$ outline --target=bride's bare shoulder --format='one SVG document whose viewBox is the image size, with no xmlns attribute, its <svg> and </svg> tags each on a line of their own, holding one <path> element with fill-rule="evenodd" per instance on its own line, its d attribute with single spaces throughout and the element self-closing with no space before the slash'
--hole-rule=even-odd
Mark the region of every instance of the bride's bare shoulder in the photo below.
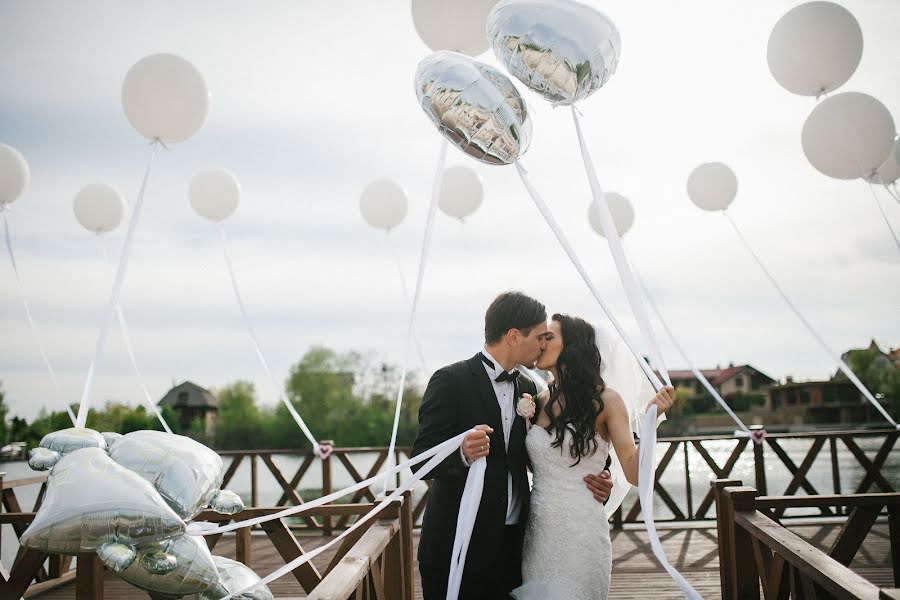
<svg viewBox="0 0 900 600">
<path fill-rule="evenodd" d="M 603 389 L 600 397 L 604 404 L 604 410 L 612 408 L 612 409 L 625 408 L 624 401 L 618 392 L 608 387 Z"/>
</svg>

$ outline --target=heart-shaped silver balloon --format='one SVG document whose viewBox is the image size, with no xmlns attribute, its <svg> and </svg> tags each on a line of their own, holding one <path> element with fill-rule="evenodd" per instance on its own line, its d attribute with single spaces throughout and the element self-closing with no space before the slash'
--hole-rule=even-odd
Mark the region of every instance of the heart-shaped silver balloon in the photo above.
<svg viewBox="0 0 900 600">
<path fill-rule="evenodd" d="M 508 71 L 531 89 L 555 104 L 571 104 L 590 95 L 605 84 L 615 71 L 621 51 L 621 39 L 616 26 L 606 15 L 584 4 L 571 0 L 503 0 L 494 7 L 488 17 L 487 32 L 495 54 Z"/>
<path fill-rule="evenodd" d="M 465 153 L 487 164 L 511 164 L 526 151 L 531 135 L 531 124 L 525 102 L 509 78 L 495 68 L 455 52 L 439 51 L 420 61 L 415 78 L 416 93 L 422 108 L 442 134 Z"/>
</svg>

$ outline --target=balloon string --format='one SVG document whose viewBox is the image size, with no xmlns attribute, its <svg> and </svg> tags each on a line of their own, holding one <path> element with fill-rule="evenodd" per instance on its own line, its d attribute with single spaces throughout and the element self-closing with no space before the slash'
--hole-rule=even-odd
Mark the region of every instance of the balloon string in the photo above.
<svg viewBox="0 0 900 600">
<path fill-rule="evenodd" d="M 275 378 L 261 349 L 256 333 L 241 295 L 231 257 L 229 252 L 224 224 L 220 224 L 219 231 L 223 254 L 235 297 L 237 302 L 254 351 L 260 363 L 272 386 L 277 392 L 280 400 L 312 446 L 316 456 L 322 457 L 322 447 L 312 434 L 305 422 L 300 416 L 291 402 L 281 390 Z"/>
<path fill-rule="evenodd" d="M 632 262 L 632 267 L 635 278 L 647 302 L 671 342 L 681 357 L 688 365 L 691 371 L 709 393 L 735 422 L 747 435 L 751 435 L 751 431 L 733 411 L 727 403 L 704 375 L 693 363 L 677 340 L 663 316 L 658 306 L 654 301 L 638 271 Z"/>
<path fill-rule="evenodd" d="M 4 205 L 0 205 L 0 211 L 3 215 L 3 219 L 5 239 L 5 244 L 19 293 L 32 337 L 35 341 L 54 388 L 58 402 L 62 402 L 63 397 L 59 383 L 42 341 L 38 333 L 30 308 L 25 288 L 18 269 L 12 244 L 8 221 L 8 208 Z M 73 424 L 77 423 L 76 418 L 69 404 L 65 402 L 66 410 Z"/>
<path fill-rule="evenodd" d="M 404 304 L 408 305 L 410 301 L 407 281 L 403 269 L 400 257 L 394 245 L 388 239 L 388 246 L 391 252 L 398 274 L 402 291 Z M 414 332 L 413 337 L 413 342 L 424 373 L 428 372 L 426 360 L 419 337 Z"/>
<path fill-rule="evenodd" d="M 892 236 L 899 251 L 900 249 L 900 240 L 897 235 L 887 216 L 881 203 L 875 191 L 873 184 L 869 181 L 868 186 L 871 192 L 874 201 L 880 212 L 882 217 Z"/>
<path fill-rule="evenodd" d="M 442 138 L 432 188 L 432 195 L 427 215 L 419 257 L 418 274 L 411 304 L 406 337 L 403 349 L 403 358 L 392 429 L 387 458 L 387 466 L 393 465 L 395 458 L 394 452 L 398 430 L 409 359 L 409 351 L 414 335 L 414 326 L 426 268 L 437 207 L 440 194 L 441 178 L 446 160 L 448 141 Z M 390 484 L 389 477 L 385 474 L 383 492 L 385 494 Z"/>
<path fill-rule="evenodd" d="M 883 185 L 888 194 L 900 205 L 900 195 L 896 188 L 896 183 L 890 184 L 884 183 Z"/>
<path fill-rule="evenodd" d="M 517 159 L 514 164 L 526 189 L 543 217 L 565 252 L 605 314 L 624 341 L 647 377 L 657 392 L 662 388 L 662 383 L 624 329 L 606 305 L 594 284 L 543 199 L 529 181 L 527 172 Z"/>
<path fill-rule="evenodd" d="M 626 253 L 595 170 L 583 133 L 578 113 L 573 104 L 572 113 L 586 173 L 588 178 L 594 201 L 597 206 L 604 235 L 607 241 L 628 301 L 636 320 L 652 360 L 666 384 L 671 386 L 671 381 L 641 295 L 630 267 Z"/>
<path fill-rule="evenodd" d="M 136 376 L 139 385 L 142 391 L 147 405 L 151 412 L 156 416 L 166 433 L 172 434 L 173 432 L 164 418 L 150 393 L 143 376 L 138 366 L 131 338 L 122 308 L 120 303 L 117 303 L 115 307 L 116 315 L 126 352 Z M 104 262 L 111 271 L 112 267 L 105 245 L 101 242 L 101 246 Z"/>
<path fill-rule="evenodd" d="M 734 221 L 724 209 L 723 214 L 734 230 L 748 252 L 754 259 L 760 268 L 788 306 L 828 355 L 837 363 L 840 370 L 844 373 L 871 404 L 895 427 L 900 427 L 891 417 L 866 387 L 846 364 L 837 353 L 833 351 L 789 298 L 742 234 Z"/>
<path fill-rule="evenodd" d="M 104 350 L 115 308 L 118 304 L 134 241 L 137 226 L 143 205 L 145 192 L 153 163 L 159 143 L 152 143 L 149 157 L 129 224 L 107 307 L 104 314 L 96 344 L 94 355 L 89 366 L 77 417 L 76 427 L 85 427 L 90 406 L 91 394 L 96 368 Z"/>
</svg>

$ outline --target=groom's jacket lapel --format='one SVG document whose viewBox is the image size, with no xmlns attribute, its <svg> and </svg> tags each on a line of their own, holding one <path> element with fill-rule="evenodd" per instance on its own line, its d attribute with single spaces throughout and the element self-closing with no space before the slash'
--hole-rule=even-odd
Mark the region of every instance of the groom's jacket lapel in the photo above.
<svg viewBox="0 0 900 600">
<path fill-rule="evenodd" d="M 491 381 L 482 363 L 480 351 L 468 361 L 469 369 L 479 396 L 478 400 L 485 416 L 485 423 L 495 431 L 490 435 L 491 443 L 491 454 L 501 456 L 505 454 L 505 444 L 500 407 Z"/>
</svg>

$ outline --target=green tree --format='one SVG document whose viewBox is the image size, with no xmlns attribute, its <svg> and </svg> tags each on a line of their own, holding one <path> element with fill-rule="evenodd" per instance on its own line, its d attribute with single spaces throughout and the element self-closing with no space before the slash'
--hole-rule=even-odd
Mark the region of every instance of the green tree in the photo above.
<svg viewBox="0 0 900 600">
<path fill-rule="evenodd" d="M 264 445 L 262 416 L 255 402 L 254 387 L 252 383 L 244 381 L 238 381 L 224 388 L 217 394 L 219 402 L 219 409 L 216 426 L 215 442 L 217 447 L 223 449 L 237 449 L 258 448 Z"/>
<path fill-rule="evenodd" d="M 9 432 L 7 426 L 7 421 L 6 421 L 9 410 L 9 408 L 5 400 L 5 394 L 1 384 L 0 386 L 0 443 L 6 443 L 8 440 L 8 436 Z"/>
</svg>

